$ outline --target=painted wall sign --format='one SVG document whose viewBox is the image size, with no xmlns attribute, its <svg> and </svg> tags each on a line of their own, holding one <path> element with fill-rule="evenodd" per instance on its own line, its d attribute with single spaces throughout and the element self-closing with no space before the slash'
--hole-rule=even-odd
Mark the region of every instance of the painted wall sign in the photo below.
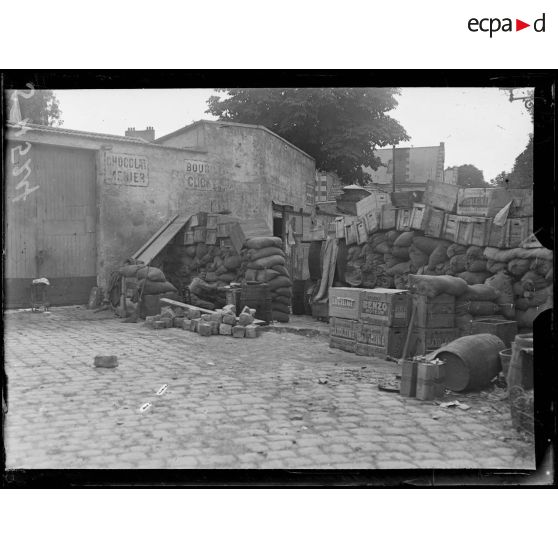
<svg viewBox="0 0 558 558">
<path fill-rule="evenodd" d="M 107 150 L 104 154 L 105 164 L 105 181 L 110 184 L 134 186 L 148 186 L 148 159 L 142 156 L 114 153 Z"/>
</svg>

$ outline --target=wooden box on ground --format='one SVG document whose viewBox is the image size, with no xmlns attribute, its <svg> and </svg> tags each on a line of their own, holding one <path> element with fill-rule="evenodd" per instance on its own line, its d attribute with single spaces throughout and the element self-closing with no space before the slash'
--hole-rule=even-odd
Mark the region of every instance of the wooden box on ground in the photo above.
<svg viewBox="0 0 558 558">
<path fill-rule="evenodd" d="M 364 323 L 370 323 L 395 327 L 403 327 L 407 325 L 410 316 L 411 298 L 409 292 L 405 290 L 377 288 L 375 289 L 362 289 L 360 296 L 360 306 L 359 319 Z"/>
<path fill-rule="evenodd" d="M 445 364 L 441 363 L 423 362 L 419 362 L 417 368 L 417 376 L 416 397 L 420 400 L 431 400 L 444 397 L 445 391 Z"/>
<path fill-rule="evenodd" d="M 415 317 L 414 326 L 421 328 L 455 328 L 455 296 L 443 294 L 433 298 L 428 298 L 424 295 L 414 294 L 412 297 L 412 303 L 415 308 Z"/>
<path fill-rule="evenodd" d="M 506 188 L 495 187 L 497 188 L 459 188 L 456 214 L 466 216 L 493 217 L 506 205 L 510 202 L 512 198 Z"/>
<path fill-rule="evenodd" d="M 493 223 L 491 225 L 489 241 L 488 245 L 492 247 L 505 248 L 514 248 L 519 246 L 521 242 L 529 236 L 532 232 L 532 223 L 531 218 L 527 217 L 521 218 L 513 218 L 507 219 L 503 226 L 499 226 Z"/>
<path fill-rule="evenodd" d="M 329 345 L 331 348 L 335 348 L 343 350 L 347 352 L 354 353 L 356 348 L 356 341 L 344 338 L 330 336 L 330 341 Z"/>
<path fill-rule="evenodd" d="M 357 217 L 363 216 L 371 211 L 378 212 L 384 204 L 390 204 L 390 196 L 388 193 L 380 192 L 373 192 L 369 195 L 359 201 L 355 204 Z"/>
<path fill-rule="evenodd" d="M 457 203 L 459 187 L 455 185 L 437 182 L 429 180 L 423 197 L 423 203 L 431 207 L 443 210 L 447 212 L 455 212 Z"/>
<path fill-rule="evenodd" d="M 396 328 L 375 324 L 360 323 L 356 325 L 356 353 L 360 355 L 371 356 L 390 356 L 394 358 L 401 358 L 407 332 L 406 328 Z"/>
<path fill-rule="evenodd" d="M 194 242 L 197 243 L 205 243 L 206 239 L 207 230 L 205 227 L 199 226 L 201 227 L 196 227 L 193 229 L 194 237 Z"/>
<path fill-rule="evenodd" d="M 441 347 L 441 346 L 454 340 L 459 336 L 458 330 L 454 328 L 422 328 L 414 327 L 412 331 L 410 342 L 410 356 L 423 355 Z"/>
<path fill-rule="evenodd" d="M 458 229 L 457 236 L 455 241 L 459 244 L 466 245 L 472 245 L 482 247 L 486 247 L 489 242 L 492 219 L 479 217 L 461 217 L 458 224 Z"/>
<path fill-rule="evenodd" d="M 411 230 L 424 230 L 424 220 L 426 208 L 425 204 L 419 203 L 414 203 L 411 213 L 410 226 Z"/>
<path fill-rule="evenodd" d="M 367 233 L 368 234 L 372 234 L 379 230 L 379 213 L 376 209 L 366 214 L 362 217 Z"/>
<path fill-rule="evenodd" d="M 329 289 L 329 317 L 336 317 L 345 318 L 353 320 L 359 320 L 360 316 L 360 304 L 362 289 L 341 287 L 333 287 Z"/>
<path fill-rule="evenodd" d="M 423 220 L 423 228 L 425 235 L 436 238 L 440 238 L 442 232 L 444 221 L 444 211 L 427 206 L 425 209 Z"/>
<path fill-rule="evenodd" d="M 330 319 L 330 336 L 354 340 L 356 339 L 356 325 L 359 323 L 354 320 L 344 318 L 332 317 Z"/>
<path fill-rule="evenodd" d="M 472 320 L 471 325 L 471 330 L 470 334 L 489 333 L 498 336 L 505 344 L 507 348 L 510 348 L 518 332 L 517 322 L 503 318 L 490 318 L 484 317 Z"/>
</svg>

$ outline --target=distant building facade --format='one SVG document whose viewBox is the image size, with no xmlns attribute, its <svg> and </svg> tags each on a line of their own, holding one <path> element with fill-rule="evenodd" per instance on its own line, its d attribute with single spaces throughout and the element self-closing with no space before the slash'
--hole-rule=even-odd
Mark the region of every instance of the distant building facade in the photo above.
<svg viewBox="0 0 558 558">
<path fill-rule="evenodd" d="M 458 167 L 454 166 L 455 167 L 448 167 L 444 172 L 444 183 L 449 184 L 457 184 L 458 172 Z"/>
<path fill-rule="evenodd" d="M 394 152 L 393 148 L 382 149 L 376 150 L 374 154 L 381 159 L 381 164 L 376 171 L 367 166 L 362 169 L 371 175 L 373 186 L 385 189 L 392 186 L 395 166 L 395 182 L 397 190 L 418 189 L 424 189 L 428 180 L 443 182 L 444 178 L 445 145 L 442 141 L 438 146 L 399 148 L 395 148 L 395 165 L 394 160 Z"/>
</svg>

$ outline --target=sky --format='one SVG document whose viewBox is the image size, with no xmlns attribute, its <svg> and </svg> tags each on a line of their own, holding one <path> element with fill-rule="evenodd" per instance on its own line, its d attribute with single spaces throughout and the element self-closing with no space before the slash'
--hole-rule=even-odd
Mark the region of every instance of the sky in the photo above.
<svg viewBox="0 0 558 558">
<path fill-rule="evenodd" d="M 487 181 L 502 171 L 510 172 L 516 157 L 525 149 L 532 126 L 529 115 L 521 101 L 509 102 L 507 94 L 496 88 L 401 88 L 401 95 L 397 96 L 398 106 L 388 114 L 400 122 L 411 138 L 409 142 L 399 143 L 399 147 L 430 146 L 445 142 L 445 167 L 471 163 L 482 170 Z M 127 128 L 143 129 L 153 125 L 157 138 L 200 119 L 215 119 L 205 112 L 209 96 L 216 93 L 210 89 L 162 89 L 100 90 L 56 90 L 55 94 L 59 98 L 64 128 L 123 135 Z M 529 90 L 515 91 L 516 97 Z"/>
</svg>

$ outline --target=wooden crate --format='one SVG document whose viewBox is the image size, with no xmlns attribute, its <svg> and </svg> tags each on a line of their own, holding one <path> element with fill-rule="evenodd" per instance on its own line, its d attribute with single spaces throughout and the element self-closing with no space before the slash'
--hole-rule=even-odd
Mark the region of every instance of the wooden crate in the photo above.
<svg viewBox="0 0 558 558">
<path fill-rule="evenodd" d="M 363 221 L 359 220 L 356 224 L 357 242 L 357 244 L 361 245 L 366 243 L 368 239 L 368 236 L 367 231 L 365 225 Z"/>
<path fill-rule="evenodd" d="M 209 229 L 216 229 L 217 227 L 219 215 L 217 214 L 207 214 L 206 223 L 206 227 Z"/>
<path fill-rule="evenodd" d="M 458 229 L 458 225 L 460 217 L 454 214 L 446 213 L 444 219 L 441 236 L 442 239 L 448 240 L 452 242 L 456 242 Z"/>
<path fill-rule="evenodd" d="M 198 226 L 193 229 L 194 238 L 194 242 L 197 243 L 205 243 L 206 240 L 207 230 L 204 226 Z"/>
<path fill-rule="evenodd" d="M 490 233 L 489 237 L 488 246 L 493 247 L 501 248 L 505 248 L 507 243 L 508 231 L 508 220 L 501 226 L 491 223 L 490 229 Z"/>
<path fill-rule="evenodd" d="M 406 337 L 407 328 L 395 328 L 374 324 L 359 323 L 356 327 L 356 339 L 357 345 L 356 350 L 357 354 L 363 354 L 369 356 L 390 356 L 396 358 L 401 357 Z"/>
<path fill-rule="evenodd" d="M 359 320 L 360 316 L 360 298 L 362 293 L 362 289 L 342 287 L 331 287 L 329 290 L 329 317 L 336 317 L 345 318 L 353 320 Z"/>
<path fill-rule="evenodd" d="M 444 211 L 427 206 L 425 210 L 425 214 L 423 220 L 423 228 L 425 235 L 436 238 L 440 238 L 444 222 Z"/>
<path fill-rule="evenodd" d="M 440 295 L 434 298 L 428 298 L 424 295 L 414 294 L 412 297 L 412 303 L 415 309 L 415 327 L 424 328 L 455 328 L 455 297 L 451 295 Z"/>
<path fill-rule="evenodd" d="M 471 324 L 470 334 L 490 333 L 499 337 L 505 344 L 507 348 L 510 348 L 518 332 L 517 322 L 503 318 L 495 318 L 483 317 L 472 320 Z"/>
<path fill-rule="evenodd" d="M 459 188 L 456 213 L 459 215 L 475 217 L 493 217 L 506 205 L 510 202 L 512 198 L 506 188 Z"/>
<path fill-rule="evenodd" d="M 348 352 L 354 353 L 356 349 L 356 341 L 348 339 L 337 337 L 330 336 L 330 342 L 329 344 L 330 348 L 336 348 Z"/>
<path fill-rule="evenodd" d="M 507 231 L 505 248 L 511 248 L 518 247 L 524 239 L 525 240 L 533 232 L 532 227 L 532 218 L 528 217 L 524 217 L 522 218 L 513 218 L 507 220 Z"/>
<path fill-rule="evenodd" d="M 186 230 L 184 234 L 184 239 L 183 244 L 187 246 L 193 245 L 195 244 L 194 239 L 194 232 L 191 230 Z"/>
<path fill-rule="evenodd" d="M 533 216 L 533 189 L 508 189 L 508 192 L 514 202 L 510 210 L 509 217 L 529 217 Z"/>
<path fill-rule="evenodd" d="M 423 355 L 436 349 L 456 339 L 459 335 L 459 330 L 455 328 L 421 328 L 415 327 L 412 331 L 410 342 L 410 356 L 419 355 Z"/>
<path fill-rule="evenodd" d="M 413 202 L 416 201 L 416 196 L 414 191 L 406 191 L 402 192 L 392 192 L 390 195 L 392 205 L 398 208 L 412 208 Z"/>
<path fill-rule="evenodd" d="M 394 229 L 397 223 L 397 209 L 391 205 L 386 204 L 382 206 L 380 214 L 380 224 L 379 228 L 383 230 Z"/>
<path fill-rule="evenodd" d="M 344 217 L 337 217 L 334 222 L 335 223 L 336 233 L 336 238 L 341 239 L 341 238 L 345 238 L 345 226 Z"/>
<path fill-rule="evenodd" d="M 347 339 L 356 340 L 356 332 L 355 327 L 358 323 L 357 321 L 344 318 L 331 317 L 329 321 L 330 325 L 330 336 L 338 337 Z"/>
<path fill-rule="evenodd" d="M 217 237 L 220 238 L 228 237 L 231 224 L 232 223 L 218 223 L 217 226 Z"/>
<path fill-rule="evenodd" d="M 208 245 L 215 245 L 217 241 L 217 230 L 215 229 L 206 229 L 206 236 L 205 243 Z"/>
<path fill-rule="evenodd" d="M 428 206 L 446 211 L 446 212 L 455 213 L 457 202 L 459 187 L 455 185 L 428 180 L 422 202 Z"/>
<path fill-rule="evenodd" d="M 379 230 L 379 216 L 378 211 L 374 210 L 364 215 L 363 220 L 368 234 L 372 234 Z"/>
<path fill-rule="evenodd" d="M 360 217 L 372 211 L 378 212 L 384 204 L 390 204 L 390 198 L 389 194 L 381 192 L 372 192 L 372 193 L 356 203 L 356 215 Z"/>
<path fill-rule="evenodd" d="M 375 289 L 362 289 L 360 299 L 360 315 L 359 319 L 364 323 L 369 323 L 389 326 L 394 327 L 403 327 L 407 325 L 410 317 L 411 299 L 409 292 L 405 290 L 377 288 Z"/>
<path fill-rule="evenodd" d="M 485 247 L 489 244 L 492 219 L 479 217 L 468 217 L 462 216 L 458 224 L 458 231 L 456 241 L 458 244 L 467 245 L 472 245 L 481 247 Z"/>
<path fill-rule="evenodd" d="M 356 222 L 351 222 L 349 223 L 345 222 L 345 237 L 346 245 L 349 246 L 357 243 L 358 240 Z"/>
<path fill-rule="evenodd" d="M 193 215 L 190 219 L 190 227 L 202 227 L 206 226 L 207 222 L 207 213 L 205 212 L 197 212 L 199 213 Z"/>
<path fill-rule="evenodd" d="M 399 231 L 409 231 L 411 227 L 411 222 L 412 208 L 399 208 L 397 214 L 397 224 L 396 229 Z"/>
<path fill-rule="evenodd" d="M 424 219 L 426 208 L 425 204 L 418 203 L 414 203 L 411 214 L 410 227 L 413 230 L 424 230 Z"/>
</svg>

